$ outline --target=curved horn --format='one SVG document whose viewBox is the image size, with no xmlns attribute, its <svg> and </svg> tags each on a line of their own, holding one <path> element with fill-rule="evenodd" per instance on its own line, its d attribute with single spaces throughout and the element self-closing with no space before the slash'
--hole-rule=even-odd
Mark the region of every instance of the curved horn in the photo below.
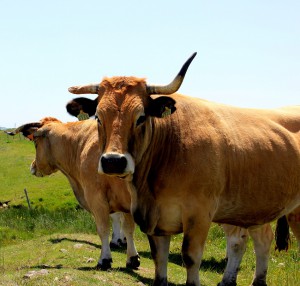
<svg viewBox="0 0 300 286">
<path fill-rule="evenodd" d="M 75 94 L 98 94 L 99 84 L 87 84 L 89 85 L 73 86 L 69 88 L 68 89 L 69 92 Z"/>
<path fill-rule="evenodd" d="M 194 58 L 197 54 L 196 52 L 192 54 L 192 55 L 185 63 L 182 67 L 178 74 L 170 84 L 164 86 L 152 85 L 147 85 L 147 90 L 148 94 L 167 94 L 165 95 L 171 94 L 177 91 L 180 87 L 182 83 L 188 68 Z"/>
<path fill-rule="evenodd" d="M 9 132 L 5 131 L 5 133 L 7 133 L 9 135 L 13 136 L 19 133 L 23 133 L 24 136 L 24 134 L 27 130 L 31 128 L 36 127 L 38 128 L 42 126 L 42 123 L 40 122 L 34 122 L 32 123 L 28 123 L 20 126 L 14 130 L 15 131 Z"/>
</svg>

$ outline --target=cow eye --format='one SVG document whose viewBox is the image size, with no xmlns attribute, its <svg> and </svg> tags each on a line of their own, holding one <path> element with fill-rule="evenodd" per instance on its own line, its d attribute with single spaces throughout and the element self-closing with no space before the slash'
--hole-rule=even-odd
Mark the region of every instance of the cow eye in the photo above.
<svg viewBox="0 0 300 286">
<path fill-rule="evenodd" d="M 95 115 L 95 119 L 96 119 L 98 124 L 101 125 L 102 124 L 101 121 L 97 115 Z"/>
<path fill-rule="evenodd" d="M 141 115 L 136 122 L 136 126 L 138 126 L 146 121 L 146 116 L 145 115 Z"/>
</svg>

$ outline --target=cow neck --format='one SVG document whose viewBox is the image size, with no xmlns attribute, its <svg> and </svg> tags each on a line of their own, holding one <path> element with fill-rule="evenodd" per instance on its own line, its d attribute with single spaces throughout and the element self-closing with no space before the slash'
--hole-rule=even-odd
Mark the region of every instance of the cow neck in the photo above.
<svg viewBox="0 0 300 286">
<path fill-rule="evenodd" d="M 136 222 L 140 227 L 142 231 L 150 234 L 154 233 L 160 218 L 160 207 L 157 200 L 159 195 L 157 191 L 163 190 L 164 186 L 164 173 L 162 173 L 168 166 L 174 156 L 172 155 L 173 145 L 171 144 L 172 140 L 175 140 L 170 119 L 164 118 L 166 119 L 154 119 L 152 123 L 152 135 L 149 139 L 149 145 L 144 154 L 139 164 L 136 165 L 132 183 L 132 211 Z"/>
<path fill-rule="evenodd" d="M 136 169 L 133 183 L 140 192 L 148 191 L 153 192 L 153 188 L 152 187 L 154 183 L 153 180 L 161 170 L 165 170 L 164 169 L 174 165 L 174 160 L 176 160 L 176 154 L 174 154 L 173 149 L 177 145 L 176 142 L 178 142 L 178 132 L 171 126 L 173 126 L 171 118 L 175 116 L 173 114 L 170 118 L 156 119 L 156 117 L 153 121 L 152 130 L 152 135 L 149 146 L 143 156 L 141 161 L 136 167 Z M 178 153 L 178 148 L 176 148 L 176 149 Z"/>
<path fill-rule="evenodd" d="M 81 138 L 83 136 L 78 136 L 80 134 L 77 134 L 69 128 L 65 128 L 63 135 L 60 133 L 56 134 L 55 144 L 57 145 L 56 148 L 58 151 L 54 154 L 56 154 L 55 158 L 55 163 L 57 167 L 64 175 L 68 176 L 72 176 L 72 178 L 77 178 L 79 170 L 78 169 L 79 165 L 75 162 L 78 162 L 80 154 L 79 150 L 80 150 L 83 144 Z M 74 135 L 74 134 L 78 135 L 75 138 Z"/>
</svg>

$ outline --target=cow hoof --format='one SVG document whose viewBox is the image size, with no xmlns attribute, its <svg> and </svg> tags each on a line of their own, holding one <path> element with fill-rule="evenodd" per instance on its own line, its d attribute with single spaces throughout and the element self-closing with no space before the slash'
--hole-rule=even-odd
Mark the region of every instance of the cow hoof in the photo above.
<svg viewBox="0 0 300 286">
<path fill-rule="evenodd" d="M 237 286 L 237 283 L 235 281 L 231 282 L 223 282 L 223 281 L 219 283 L 218 282 L 217 286 Z"/>
<path fill-rule="evenodd" d="M 110 249 L 113 249 L 111 250 L 116 249 L 120 249 L 121 248 L 119 244 L 114 242 L 110 242 Z"/>
<path fill-rule="evenodd" d="M 153 286 L 168 286 L 167 278 L 161 278 L 158 277 L 157 279 L 156 277 L 153 283 Z"/>
<path fill-rule="evenodd" d="M 112 241 L 110 243 L 110 248 L 113 249 L 120 249 L 120 248 L 122 249 L 127 247 L 127 242 L 124 242 L 120 239 L 118 239 L 117 242 L 118 243 L 116 243 Z"/>
<path fill-rule="evenodd" d="M 265 281 L 261 281 L 257 280 L 259 281 L 255 281 L 250 285 L 253 286 L 267 286 L 266 282 Z"/>
<path fill-rule="evenodd" d="M 123 248 L 127 248 L 127 243 L 126 238 L 123 242 L 120 238 L 118 241 L 119 245 Z"/>
<path fill-rule="evenodd" d="M 126 267 L 132 269 L 138 269 L 138 268 L 140 265 L 140 259 L 139 255 L 134 256 L 130 257 L 130 261 L 126 263 Z"/>
<path fill-rule="evenodd" d="M 103 259 L 101 263 L 99 262 L 96 267 L 97 270 L 107 271 L 107 270 L 111 269 L 112 259 Z"/>
</svg>

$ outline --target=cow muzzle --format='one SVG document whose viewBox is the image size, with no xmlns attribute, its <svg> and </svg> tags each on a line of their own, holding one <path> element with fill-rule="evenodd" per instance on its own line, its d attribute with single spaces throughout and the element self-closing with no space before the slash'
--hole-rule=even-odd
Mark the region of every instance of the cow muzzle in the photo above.
<svg viewBox="0 0 300 286">
<path fill-rule="evenodd" d="M 128 176 L 128 175 L 132 175 L 134 171 L 134 163 L 133 159 L 131 155 L 127 153 L 123 154 L 115 153 L 104 153 L 100 158 L 98 169 L 98 173 L 124 178 Z"/>
<path fill-rule="evenodd" d="M 43 177 L 43 174 L 40 172 L 39 171 L 36 165 L 36 161 L 35 160 L 31 163 L 30 170 L 31 174 L 38 177 Z"/>
</svg>

